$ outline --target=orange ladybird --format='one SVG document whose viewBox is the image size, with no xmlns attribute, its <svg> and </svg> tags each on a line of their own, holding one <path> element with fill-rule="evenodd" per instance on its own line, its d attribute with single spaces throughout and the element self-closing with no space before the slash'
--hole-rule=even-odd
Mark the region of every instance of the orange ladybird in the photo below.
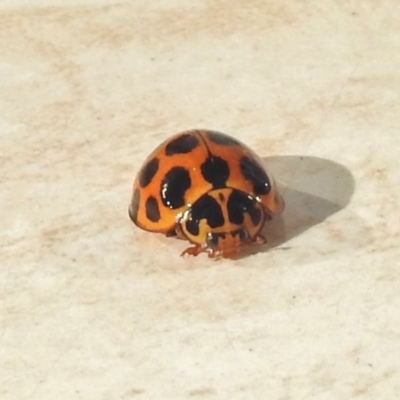
<svg viewBox="0 0 400 400">
<path fill-rule="evenodd" d="M 219 132 L 203 130 L 192 130 L 175 135 L 164 142 L 148 157 L 138 174 L 134 183 L 133 195 L 129 209 L 130 218 L 141 229 L 186 239 L 193 244 L 183 251 L 182 255 L 197 255 L 202 252 L 207 252 L 209 257 L 221 256 L 228 258 L 234 257 L 240 249 L 257 243 L 261 244 L 267 242 L 261 233 L 264 223 L 275 215 L 279 215 L 284 209 L 283 198 L 278 194 L 273 178 L 265 170 L 260 159 L 246 146 L 235 138 Z"/>
</svg>

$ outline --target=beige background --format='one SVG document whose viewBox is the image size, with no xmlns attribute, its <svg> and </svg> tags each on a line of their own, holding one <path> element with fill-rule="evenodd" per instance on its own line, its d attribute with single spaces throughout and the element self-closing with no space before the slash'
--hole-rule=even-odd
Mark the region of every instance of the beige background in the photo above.
<svg viewBox="0 0 400 400">
<path fill-rule="evenodd" d="M 271 400 L 398 399 L 400 395 L 399 161 L 400 139 L 400 4 L 397 0 L 171 1 L 3 1 L 0 6 L 0 223 L 0 396 L 1 400 L 52 399 L 266 399 Z M 137 230 L 126 217 L 133 179 L 145 156 L 167 136 L 194 127 L 215 129 L 231 134 L 253 147 L 270 165 L 282 188 L 288 206 L 283 218 L 270 224 L 267 233 L 271 246 L 235 261 L 179 258 L 186 243 Z"/>
</svg>

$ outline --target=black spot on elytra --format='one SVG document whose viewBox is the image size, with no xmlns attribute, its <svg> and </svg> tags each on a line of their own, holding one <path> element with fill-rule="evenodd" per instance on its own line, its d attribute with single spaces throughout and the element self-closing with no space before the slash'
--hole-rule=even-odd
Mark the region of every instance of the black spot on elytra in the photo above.
<svg viewBox="0 0 400 400">
<path fill-rule="evenodd" d="M 243 175 L 246 180 L 251 182 L 253 186 L 253 190 L 256 195 L 263 195 L 268 194 L 271 189 L 270 181 L 265 171 L 257 162 L 246 156 L 243 156 L 240 161 L 240 168 Z"/>
<path fill-rule="evenodd" d="M 179 208 L 185 204 L 185 192 L 190 188 L 191 184 L 191 179 L 188 170 L 182 167 L 173 167 L 165 176 L 161 184 L 160 193 L 163 204 L 167 207 L 171 209 L 175 209 Z"/>
<path fill-rule="evenodd" d="M 160 212 L 157 200 L 152 196 L 151 196 L 146 200 L 145 207 L 146 212 L 146 216 L 150 221 L 154 222 L 158 222 L 160 219 Z"/>
<path fill-rule="evenodd" d="M 159 166 L 159 160 L 156 158 L 154 158 L 148 162 L 142 169 L 140 172 L 139 179 L 139 183 L 142 188 L 146 187 L 152 180 L 156 174 L 158 170 Z"/>
<path fill-rule="evenodd" d="M 262 213 L 259 208 L 256 207 L 256 201 L 252 199 L 245 193 L 237 190 L 233 190 L 227 202 L 227 208 L 230 222 L 234 224 L 241 225 L 244 221 L 244 214 L 247 213 L 249 214 L 252 221 L 253 225 L 257 226 L 261 221 Z"/>
<path fill-rule="evenodd" d="M 234 146 L 241 145 L 241 143 L 232 137 L 221 133 L 212 131 L 208 131 L 207 133 L 206 131 L 206 135 L 210 141 L 220 145 L 230 146 Z"/>
<path fill-rule="evenodd" d="M 194 148 L 198 146 L 199 140 L 194 135 L 190 134 L 182 134 L 182 135 L 168 143 L 165 149 L 166 156 L 171 156 L 175 154 L 185 154 L 191 152 Z"/>
<path fill-rule="evenodd" d="M 226 182 L 229 177 L 230 172 L 229 167 L 227 162 L 220 157 L 210 155 L 204 162 L 201 166 L 201 172 L 205 180 L 213 185 L 214 188 L 220 188 L 225 186 Z"/>
<path fill-rule="evenodd" d="M 199 224 L 201 220 L 206 220 L 209 227 L 213 228 L 222 227 L 225 221 L 223 214 L 220 206 L 217 200 L 207 194 L 206 194 L 201 197 L 192 205 L 191 214 L 191 219 L 186 222 L 186 230 L 193 235 L 199 235 Z"/>
<path fill-rule="evenodd" d="M 137 217 L 140 199 L 140 193 L 138 189 L 135 189 L 129 209 L 129 215 L 131 220 L 136 224 L 137 222 Z"/>
</svg>

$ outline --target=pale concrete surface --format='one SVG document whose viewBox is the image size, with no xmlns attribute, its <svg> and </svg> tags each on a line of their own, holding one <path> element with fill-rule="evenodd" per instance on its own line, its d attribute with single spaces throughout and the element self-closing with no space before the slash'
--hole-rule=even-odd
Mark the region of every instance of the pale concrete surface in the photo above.
<svg viewBox="0 0 400 400">
<path fill-rule="evenodd" d="M 400 133 L 400 4 L 397 0 L 335 1 L 140 1 L 7 1 L 0 5 L 0 158 L 1 162 L 0 393 L 1 400 L 49 399 L 107 400 L 112 399 L 266 399 L 270 400 L 399 399 L 400 393 L 399 167 Z M 282 188 L 288 206 L 282 220 L 273 222 L 267 231 L 270 247 L 235 261 L 179 258 L 186 243 L 140 231 L 130 223 L 127 213 L 133 179 L 145 156 L 164 138 L 179 131 L 198 127 L 224 131 L 244 141 L 268 162 Z"/>
</svg>

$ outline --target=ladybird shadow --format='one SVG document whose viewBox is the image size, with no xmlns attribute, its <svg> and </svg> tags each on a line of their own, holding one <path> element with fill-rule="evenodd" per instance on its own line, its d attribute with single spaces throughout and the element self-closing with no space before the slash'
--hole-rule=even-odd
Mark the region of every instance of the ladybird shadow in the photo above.
<svg viewBox="0 0 400 400">
<path fill-rule="evenodd" d="M 251 249 L 249 253 L 265 252 L 279 246 L 279 250 L 289 250 L 290 246 L 281 246 L 291 239 L 300 235 L 314 226 L 322 222 L 330 216 L 345 208 L 350 201 L 355 189 L 355 181 L 353 176 L 347 168 L 333 161 L 316 157 L 300 156 L 276 156 L 263 158 L 264 163 L 277 182 L 278 188 L 285 201 L 285 209 L 282 215 L 266 223 L 262 233 L 267 237 L 267 245 L 261 250 Z"/>
</svg>

